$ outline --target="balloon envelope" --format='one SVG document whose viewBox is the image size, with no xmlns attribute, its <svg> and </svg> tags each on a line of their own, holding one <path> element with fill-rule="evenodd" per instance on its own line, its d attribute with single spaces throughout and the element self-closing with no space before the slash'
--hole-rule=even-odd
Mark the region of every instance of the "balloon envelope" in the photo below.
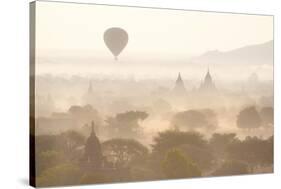
<svg viewBox="0 0 281 189">
<path fill-rule="evenodd" d="M 117 57 L 122 51 L 124 49 L 128 42 L 128 35 L 126 31 L 121 28 L 118 28 L 114 27 L 116 28 L 111 28 L 107 29 L 104 33 L 104 41 L 106 45 L 115 57 L 117 60 Z"/>
</svg>

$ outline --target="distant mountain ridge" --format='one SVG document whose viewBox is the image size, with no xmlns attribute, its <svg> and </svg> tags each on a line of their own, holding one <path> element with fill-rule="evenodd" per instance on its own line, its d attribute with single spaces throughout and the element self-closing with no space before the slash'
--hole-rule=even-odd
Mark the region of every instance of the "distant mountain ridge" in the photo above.
<svg viewBox="0 0 281 189">
<path fill-rule="evenodd" d="M 272 64 L 273 62 L 273 48 L 274 44 L 273 40 L 269 41 L 261 44 L 251 45 L 228 51 L 223 52 L 215 50 L 216 51 L 209 51 L 205 53 L 200 56 L 194 57 L 190 60 L 195 63 L 237 63 L 258 64 Z"/>
</svg>

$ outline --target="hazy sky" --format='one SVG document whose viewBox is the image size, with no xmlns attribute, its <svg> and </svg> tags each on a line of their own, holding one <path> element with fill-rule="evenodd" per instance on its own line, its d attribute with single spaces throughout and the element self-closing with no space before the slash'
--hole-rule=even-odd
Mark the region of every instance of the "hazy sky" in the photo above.
<svg viewBox="0 0 281 189">
<path fill-rule="evenodd" d="M 148 57 L 153 58 L 157 57 L 170 58 L 172 57 L 183 58 L 203 53 L 209 50 L 218 50 L 225 51 L 241 47 L 247 45 L 262 43 L 273 39 L 273 17 L 269 16 L 264 16 L 233 14 L 187 11 L 155 9 L 135 8 L 80 4 L 63 3 L 37 2 L 37 19 L 36 26 L 37 52 L 39 56 L 44 56 L 53 55 L 62 52 L 71 52 L 71 55 L 87 54 L 97 57 L 113 57 L 103 42 L 103 34 L 105 30 L 111 27 L 120 27 L 126 30 L 129 35 L 129 41 L 127 46 L 119 57 Z"/>
</svg>

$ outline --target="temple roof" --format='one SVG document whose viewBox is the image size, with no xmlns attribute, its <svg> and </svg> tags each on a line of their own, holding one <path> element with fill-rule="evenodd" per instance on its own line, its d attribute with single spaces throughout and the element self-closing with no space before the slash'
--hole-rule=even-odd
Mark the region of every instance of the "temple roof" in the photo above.
<svg viewBox="0 0 281 189">
<path fill-rule="evenodd" d="M 176 83 L 182 83 L 183 82 L 181 76 L 180 71 L 178 74 L 178 79 L 177 77 Z"/>
<path fill-rule="evenodd" d="M 214 83 L 213 82 L 212 77 L 210 73 L 209 66 L 208 69 L 204 79 L 204 81 L 199 88 L 200 91 L 203 92 L 201 91 L 206 92 L 217 92 L 217 90 Z"/>
<path fill-rule="evenodd" d="M 212 78 L 209 70 L 209 66 L 207 72 L 207 73 L 205 77 L 205 82 L 212 82 Z"/>
<path fill-rule="evenodd" d="M 182 80 L 180 72 L 179 71 L 178 77 L 176 81 L 176 86 L 175 84 L 174 91 L 178 94 L 184 94 L 186 91 L 183 80 Z"/>
<path fill-rule="evenodd" d="M 86 142 L 85 149 L 85 156 L 87 156 L 91 158 L 95 158 L 94 156 L 100 157 L 101 155 L 101 145 L 99 140 L 97 136 L 96 135 L 94 128 L 94 122 L 92 122 L 91 125 L 92 128 L 91 133 L 89 137 Z"/>
</svg>

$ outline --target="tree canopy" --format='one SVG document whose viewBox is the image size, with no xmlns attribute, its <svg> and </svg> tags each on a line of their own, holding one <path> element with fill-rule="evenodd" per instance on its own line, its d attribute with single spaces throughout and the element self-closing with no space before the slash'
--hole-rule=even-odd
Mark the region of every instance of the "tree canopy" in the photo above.
<svg viewBox="0 0 281 189">
<path fill-rule="evenodd" d="M 141 128 L 139 124 L 139 121 L 141 121 L 147 118 L 148 116 L 149 115 L 145 112 L 141 111 L 127 111 L 129 112 L 121 113 L 118 114 L 114 117 L 110 117 L 105 120 L 106 122 L 106 127 L 111 136 L 116 137 L 122 137 L 127 138 L 137 136 L 139 133 L 140 135 Z"/>
<path fill-rule="evenodd" d="M 224 133 L 222 134 L 218 133 L 214 133 L 210 139 L 209 140 L 209 144 L 213 151 L 215 151 L 215 153 L 214 154 L 219 157 L 223 157 L 225 156 L 225 152 L 228 146 L 229 145 L 238 141 L 239 140 L 236 135 L 235 133 Z"/>
<path fill-rule="evenodd" d="M 37 185 L 46 187 L 47 186 L 51 186 L 68 185 L 72 185 L 78 183 L 78 180 L 81 173 L 80 172 L 80 168 L 74 164 L 72 163 L 66 163 L 58 165 L 57 166 L 46 169 L 37 179 Z"/>
<path fill-rule="evenodd" d="M 249 164 L 249 166 L 264 165 L 268 165 L 273 163 L 273 141 L 272 137 L 271 137 L 267 139 L 260 139 L 256 137 L 251 137 L 247 136 L 245 140 L 241 141 L 238 141 L 229 145 L 227 149 L 228 158 L 232 160 L 235 160 L 245 162 Z"/>
<path fill-rule="evenodd" d="M 237 117 L 237 122 L 236 122 L 238 127 L 240 128 L 247 129 L 252 129 L 260 127 L 262 123 L 262 121 L 258 111 L 257 111 L 255 106 L 250 106 L 252 107 L 247 107 L 240 111 L 240 112 Z"/>
<path fill-rule="evenodd" d="M 154 143 L 152 144 L 152 148 L 153 152 L 164 152 L 171 149 L 172 148 L 185 144 L 188 144 L 198 146 L 204 146 L 208 143 L 207 142 L 200 133 L 196 132 L 186 132 L 174 130 L 166 130 L 168 131 L 160 132 L 159 132 L 157 136 L 153 138 Z"/>
<path fill-rule="evenodd" d="M 213 128 L 217 126 L 217 118 L 215 112 L 210 109 L 195 110 L 191 109 L 193 110 L 189 110 L 181 112 L 176 113 L 172 119 L 171 122 L 172 125 L 175 125 L 181 128 L 186 129 L 209 128 Z"/>
<path fill-rule="evenodd" d="M 191 159 L 185 156 L 178 150 L 172 150 L 167 153 L 166 157 L 162 163 L 162 166 L 164 174 L 170 179 L 178 178 L 182 178 L 197 177 L 201 176 L 201 172 L 199 169 Z"/>
<path fill-rule="evenodd" d="M 274 112 L 272 107 L 263 107 L 260 112 L 260 115 L 262 119 L 263 125 L 263 126 L 268 127 L 273 126 L 273 120 Z"/>
<path fill-rule="evenodd" d="M 247 164 L 239 161 L 227 161 L 223 163 L 217 170 L 212 173 L 213 176 L 218 176 L 235 175 L 248 174 L 249 172 Z"/>
<path fill-rule="evenodd" d="M 134 163 L 141 160 L 148 155 L 148 149 L 143 145 L 137 141 L 132 139 L 129 139 L 117 138 L 115 139 L 111 139 L 102 143 L 103 154 L 107 157 L 108 157 L 108 161 L 112 161 L 113 164 L 117 167 L 126 167 L 132 163 L 134 162 Z"/>
</svg>

